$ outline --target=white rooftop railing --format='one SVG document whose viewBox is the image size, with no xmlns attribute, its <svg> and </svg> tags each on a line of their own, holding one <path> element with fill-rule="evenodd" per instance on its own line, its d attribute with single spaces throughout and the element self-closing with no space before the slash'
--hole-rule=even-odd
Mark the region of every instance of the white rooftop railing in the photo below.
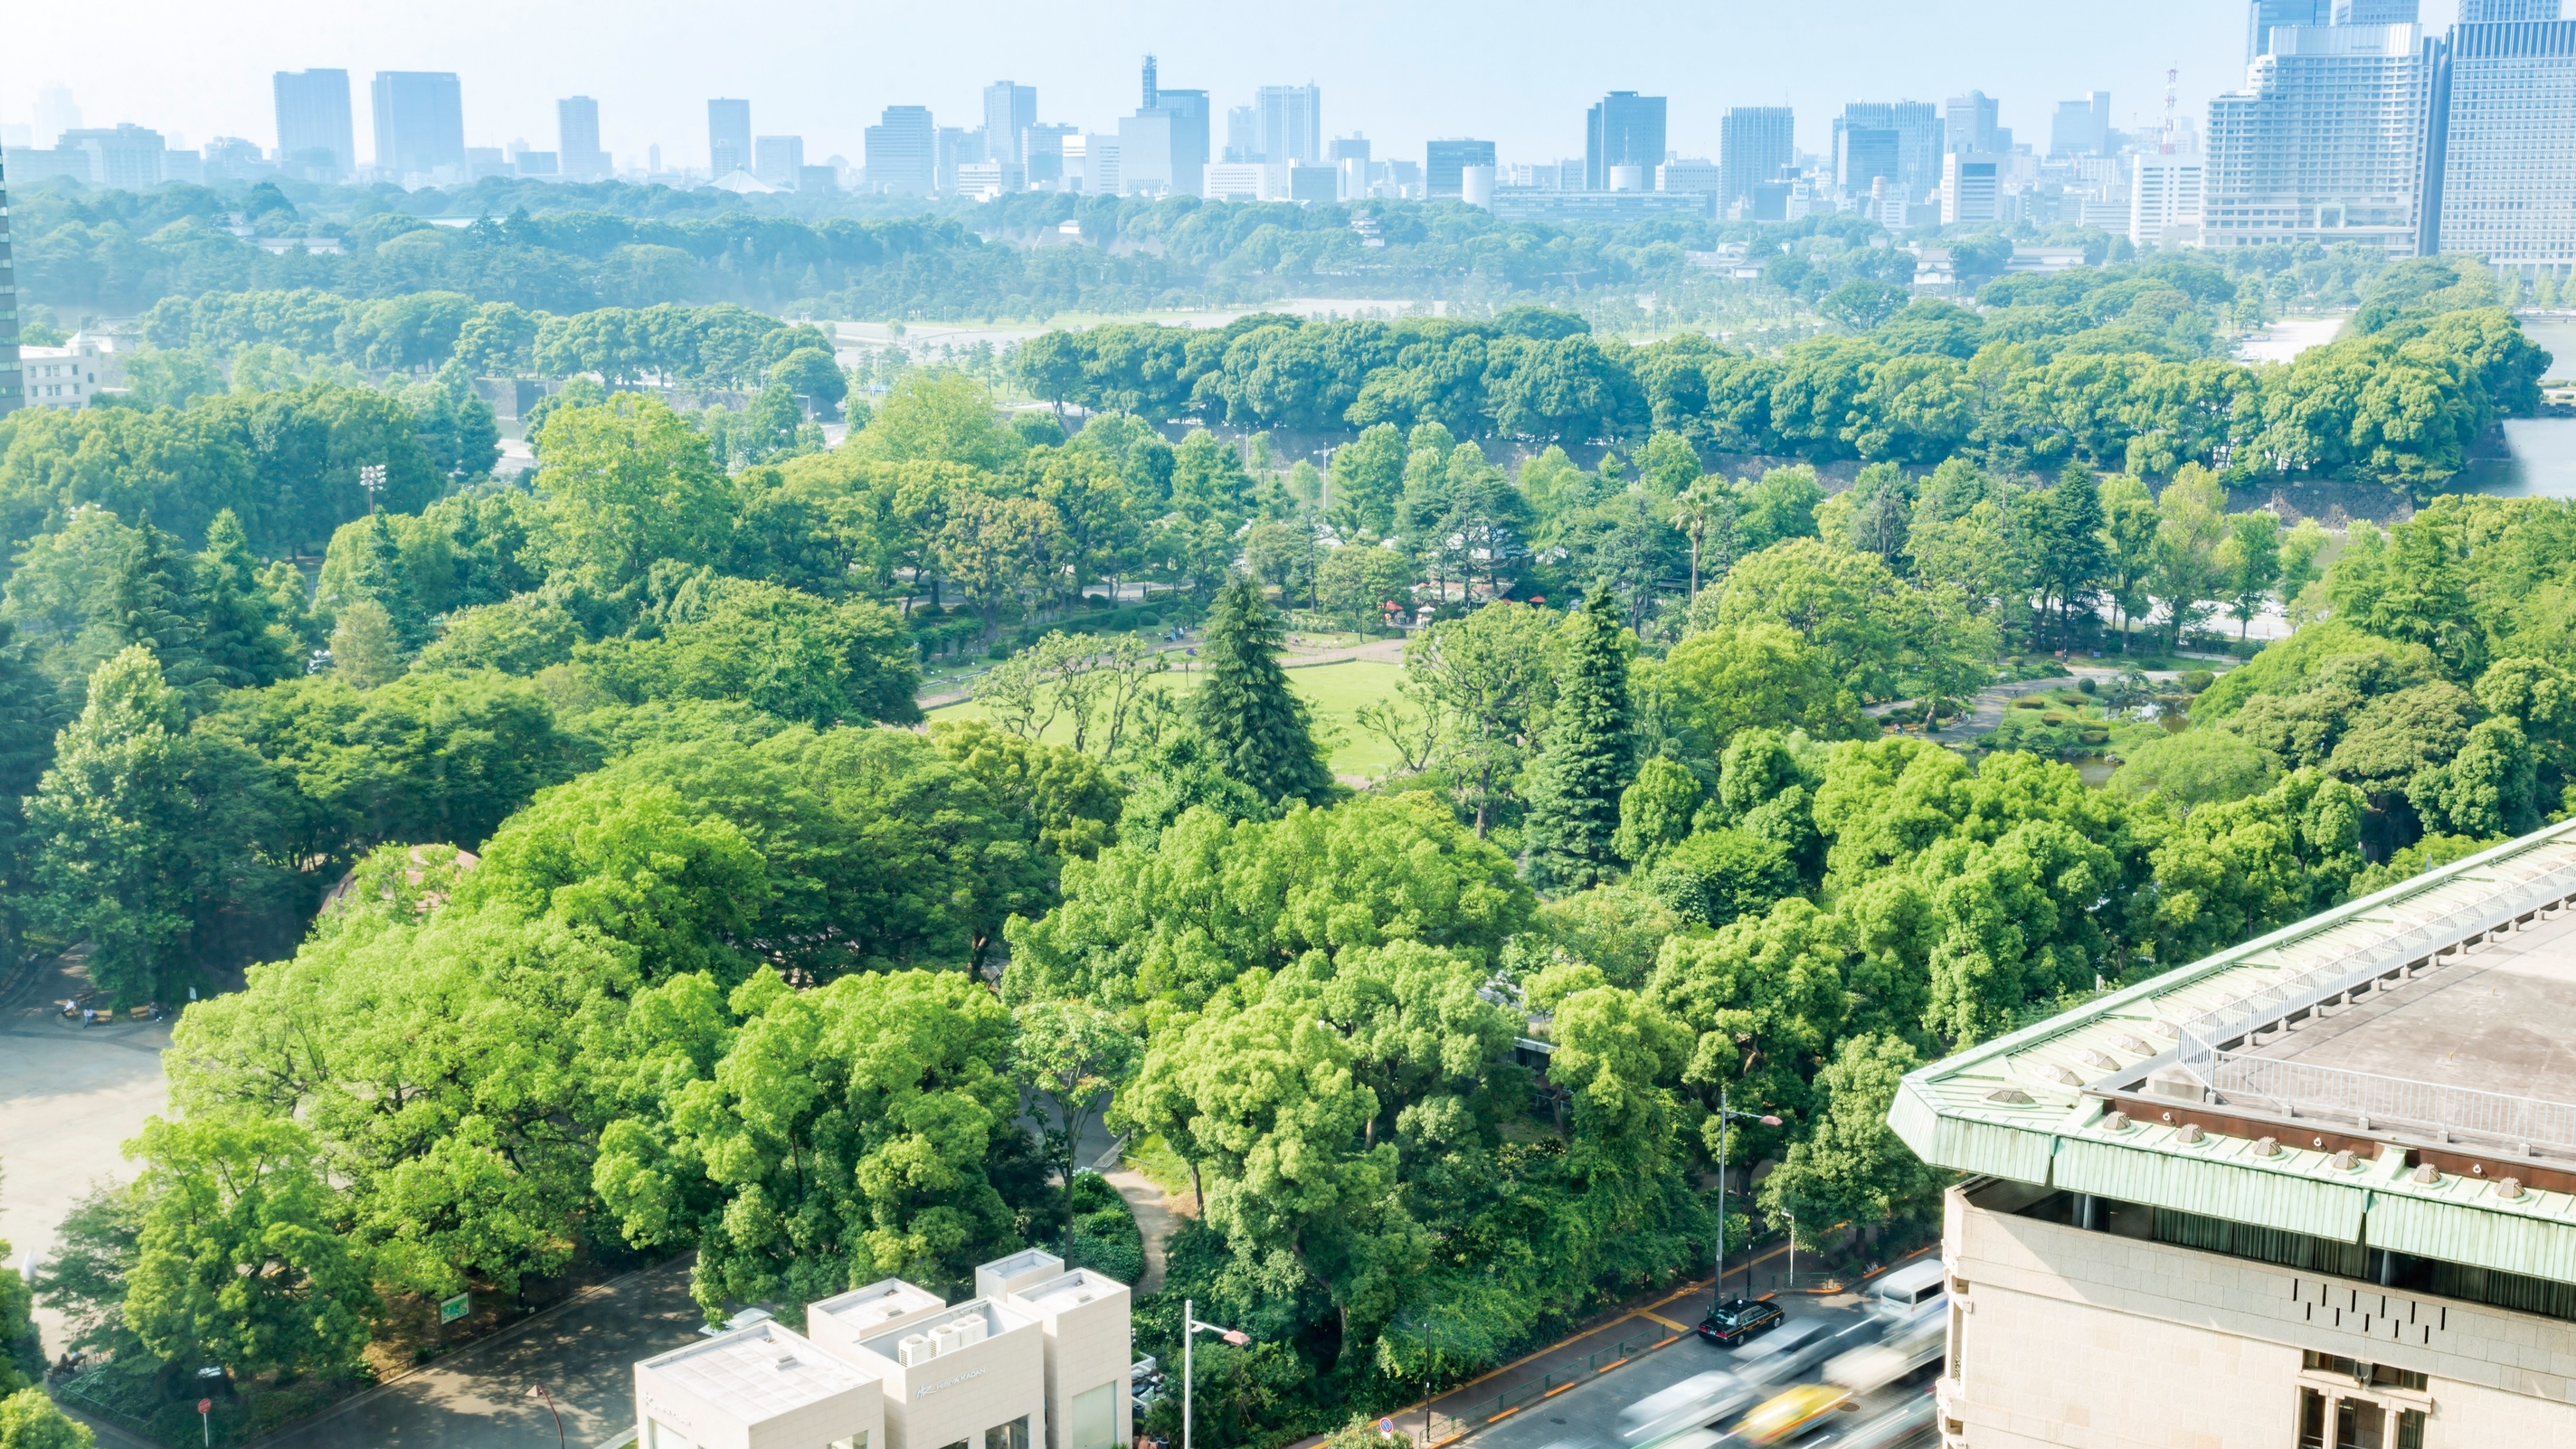
<svg viewBox="0 0 2576 1449">
<path fill-rule="evenodd" d="M 2419 922 L 2396 921 L 2387 935 L 2338 955 L 2336 960 L 2280 979 L 2179 1019 L 2177 1061 L 2212 1087 L 2222 1049 L 2250 1039 L 2254 1033 L 2326 1001 L 2341 998 L 2413 963 L 2425 960 L 2523 916 L 2563 904 L 2576 893 L 2576 864 L 2540 868 L 2480 901 Z M 2497 865 L 2510 870 L 2510 860 Z"/>
</svg>

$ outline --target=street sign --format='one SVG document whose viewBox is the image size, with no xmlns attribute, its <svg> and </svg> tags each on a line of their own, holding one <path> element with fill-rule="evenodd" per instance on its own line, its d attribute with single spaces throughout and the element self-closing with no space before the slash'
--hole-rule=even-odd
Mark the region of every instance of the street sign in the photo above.
<svg viewBox="0 0 2576 1449">
<path fill-rule="evenodd" d="M 471 1311 L 471 1292 L 459 1294 L 440 1303 L 439 1308 L 439 1320 L 442 1325 L 466 1317 Z"/>
<path fill-rule="evenodd" d="M 203 1416 L 209 1414 L 212 1406 L 211 1399 L 201 1398 L 197 1404 L 197 1411 Z"/>
</svg>

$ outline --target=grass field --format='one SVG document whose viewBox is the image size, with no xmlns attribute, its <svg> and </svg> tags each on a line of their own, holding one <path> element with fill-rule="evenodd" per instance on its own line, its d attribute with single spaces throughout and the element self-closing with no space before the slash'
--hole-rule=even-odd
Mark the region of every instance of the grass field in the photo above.
<svg viewBox="0 0 2576 1449">
<path fill-rule="evenodd" d="M 1396 764 L 1395 752 L 1381 741 L 1361 733 L 1353 717 L 1362 706 L 1390 698 L 1403 672 L 1397 664 L 1367 661 L 1349 662 L 1288 670 L 1290 684 L 1311 706 L 1317 731 L 1330 743 L 1330 764 L 1336 774 L 1375 777 Z M 930 722 L 983 718 L 982 706 L 969 701 L 928 711 Z M 1158 682 L 1184 696 L 1196 689 L 1204 676 L 1176 671 Z M 1051 743 L 1070 743 L 1070 726 L 1060 722 L 1044 738 Z"/>
</svg>

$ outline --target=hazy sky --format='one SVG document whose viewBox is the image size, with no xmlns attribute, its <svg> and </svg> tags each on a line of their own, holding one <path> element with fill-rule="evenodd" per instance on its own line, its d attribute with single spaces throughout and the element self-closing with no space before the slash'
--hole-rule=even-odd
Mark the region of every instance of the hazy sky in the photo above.
<svg viewBox="0 0 2576 1449">
<path fill-rule="evenodd" d="M 39 85 L 70 85 L 87 126 L 129 121 L 180 133 L 191 147 L 219 134 L 275 144 L 270 73 L 321 65 L 351 71 L 359 152 L 371 152 L 365 80 L 380 68 L 459 71 L 469 145 L 555 145 L 554 98 L 585 93 L 601 101 L 603 140 L 624 165 L 658 141 L 667 165 L 705 164 L 704 98 L 748 96 L 757 133 L 804 135 L 808 160 L 861 153 L 861 131 L 887 103 L 929 104 L 943 123 L 977 124 L 982 85 L 1002 77 L 1038 87 L 1040 119 L 1102 129 L 1136 105 L 1140 54 L 1156 52 L 1166 86 L 1208 88 L 1220 113 L 1262 84 L 1320 83 L 1327 132 L 1366 131 L 1380 156 L 1417 156 L 1427 136 L 1494 138 L 1505 162 L 1582 155 L 1584 107 L 1609 88 L 1669 96 L 1669 144 L 1684 155 L 1715 154 L 1720 113 L 1734 104 L 1794 104 L 1803 148 L 1824 149 L 1831 117 L 1846 99 L 1940 99 L 1973 87 L 2001 99 L 2003 124 L 2044 145 L 2053 102 L 2105 87 L 2120 128 L 2154 125 L 2169 66 L 2178 68 L 2181 111 L 2192 116 L 2242 79 L 2244 0 L 1788 0 L 1636 0 L 1620 5 L 1512 0 L 1321 0 L 1264 6 L 1009 0 L 959 4 L 789 4 L 776 0 L 530 5 L 521 0 L 453 0 L 395 5 L 303 0 L 208 5 L 202 0 L 126 0 L 106 14 L 80 5 L 17 4 L 0 58 L 0 122 L 28 124 Z M 2424 0 L 2426 22 L 2447 25 L 2457 0 Z"/>
</svg>

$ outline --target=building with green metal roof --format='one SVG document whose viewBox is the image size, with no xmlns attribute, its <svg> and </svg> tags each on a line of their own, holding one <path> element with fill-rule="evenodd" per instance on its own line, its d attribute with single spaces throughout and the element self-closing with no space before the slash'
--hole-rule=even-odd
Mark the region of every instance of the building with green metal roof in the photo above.
<svg viewBox="0 0 2576 1449">
<path fill-rule="evenodd" d="M 1948 1445 L 2253 1445 L 2329 1449 L 2576 1443 L 2576 911 L 2576 821 L 2519 839 L 1950 1057 L 1908 1076 L 1890 1113 L 1893 1128 L 1924 1160 L 1971 1175 L 1948 1194 L 1944 1254 L 1952 1279 L 1952 1342 L 1940 1389 Z"/>
</svg>

